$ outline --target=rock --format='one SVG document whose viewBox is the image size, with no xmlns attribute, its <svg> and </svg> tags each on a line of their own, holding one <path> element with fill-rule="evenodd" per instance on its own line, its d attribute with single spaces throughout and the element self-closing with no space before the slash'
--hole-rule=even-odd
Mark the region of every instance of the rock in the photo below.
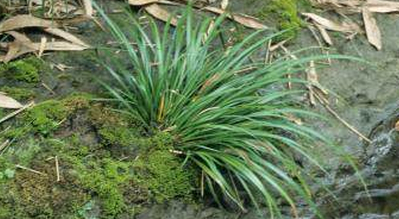
<svg viewBox="0 0 399 219">
<path fill-rule="evenodd" d="M 358 219 L 390 219 L 389 215 L 385 215 L 373 214 L 363 214 L 359 216 Z"/>
</svg>

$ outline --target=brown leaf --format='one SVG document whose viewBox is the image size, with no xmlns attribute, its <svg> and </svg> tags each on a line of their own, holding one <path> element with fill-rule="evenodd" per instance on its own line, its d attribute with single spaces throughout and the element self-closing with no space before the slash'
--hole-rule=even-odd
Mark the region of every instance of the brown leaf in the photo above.
<svg viewBox="0 0 399 219">
<path fill-rule="evenodd" d="M 79 45 L 64 41 L 58 41 L 54 42 L 47 42 L 45 47 L 45 51 L 81 51 L 87 49 L 87 47 L 85 46 Z M 40 47 L 40 43 L 33 43 L 33 44 L 38 51 Z"/>
<path fill-rule="evenodd" d="M 337 23 L 322 17 L 313 13 L 303 13 L 301 14 L 309 18 L 315 22 L 322 26 L 326 29 L 336 31 L 348 33 L 360 32 L 360 28 L 357 24 L 353 23 Z"/>
<path fill-rule="evenodd" d="M 364 7 L 368 9 L 370 12 L 385 13 L 399 12 L 399 2 L 386 1 L 382 0 L 367 0 L 367 1 L 364 5 Z"/>
<path fill-rule="evenodd" d="M 376 22 L 375 18 L 374 18 L 372 13 L 366 8 L 363 8 L 362 12 L 363 16 L 364 23 L 368 40 L 377 50 L 381 50 L 382 46 L 381 37 L 381 33 Z"/>
<path fill-rule="evenodd" d="M 159 2 L 159 0 L 130 0 L 127 2 L 131 5 L 136 6 L 141 6 L 150 4 Z"/>
<path fill-rule="evenodd" d="M 18 15 L 6 20 L 0 24 L 0 32 L 3 32 L 28 27 L 53 27 L 57 26 L 56 22 L 48 20 L 46 20 L 34 17 L 30 15 Z"/>
<path fill-rule="evenodd" d="M 83 0 L 84 10 L 85 8 L 85 13 L 88 17 L 92 17 L 93 13 L 94 13 L 91 0 Z"/>
<path fill-rule="evenodd" d="M 399 132 L 399 119 L 395 124 L 395 130 Z"/>
<path fill-rule="evenodd" d="M 332 44 L 333 46 L 333 43 L 325 28 L 323 26 L 316 24 L 315 25 L 318 29 L 319 30 L 322 37 L 327 44 L 331 46 Z"/>
<path fill-rule="evenodd" d="M 221 3 L 221 9 L 226 10 L 227 6 L 228 8 L 229 0 L 222 0 Z"/>
<path fill-rule="evenodd" d="M 45 49 L 45 46 L 47 42 L 47 38 L 45 37 L 43 37 L 42 36 L 41 41 L 38 53 L 38 57 L 41 57 Z"/>
<path fill-rule="evenodd" d="M 44 28 L 43 30 L 47 32 L 60 37 L 70 42 L 83 46 L 89 47 L 88 45 L 78 38 L 72 34 L 62 30 L 58 28 Z"/>
<path fill-rule="evenodd" d="M 161 7 L 157 4 L 151 4 L 147 6 L 144 7 L 145 11 L 154 17 L 162 21 L 167 22 L 170 20 L 170 23 L 175 26 L 178 24 L 177 18 L 173 17 L 169 12 Z"/>
<path fill-rule="evenodd" d="M 14 41 L 16 42 L 13 42 L 9 43 L 9 47 L 7 53 L 2 60 L 2 61 L 6 63 L 16 58 L 17 57 L 21 47 L 21 43 Z"/>
<path fill-rule="evenodd" d="M 3 94 L 0 94 L 0 108 L 17 109 L 22 107 L 24 106 L 17 101 L 12 98 L 7 96 Z"/>
<path fill-rule="evenodd" d="M 257 29 L 268 29 L 268 27 L 260 22 L 259 20 L 253 17 L 246 15 L 232 14 L 228 14 L 227 17 L 232 20 L 245 26 L 250 28 Z M 213 7 L 208 7 L 210 6 L 202 8 L 202 9 L 216 14 L 222 14 L 226 13 L 226 11 L 219 8 Z"/>
</svg>

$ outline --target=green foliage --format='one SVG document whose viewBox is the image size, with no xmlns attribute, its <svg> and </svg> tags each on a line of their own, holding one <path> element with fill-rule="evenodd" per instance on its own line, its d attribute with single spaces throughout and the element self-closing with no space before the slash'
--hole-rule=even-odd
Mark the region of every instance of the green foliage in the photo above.
<svg viewBox="0 0 399 219">
<path fill-rule="evenodd" d="M 136 177 L 142 187 L 148 188 L 153 194 L 156 201 L 161 203 L 166 200 L 170 200 L 178 198 L 188 201 L 192 200 L 194 179 L 195 179 L 195 172 L 191 169 L 183 168 L 179 159 L 178 159 L 168 151 L 156 150 L 141 158 L 134 165 L 136 173 Z"/>
<path fill-rule="evenodd" d="M 24 116 L 24 120 L 32 124 L 33 128 L 38 132 L 44 135 L 48 135 L 50 132 L 56 130 L 59 125 L 61 121 L 67 117 L 67 111 L 62 103 L 62 102 L 54 100 L 50 100 L 41 103 L 30 109 Z"/>
<path fill-rule="evenodd" d="M 37 58 L 31 57 L 32 58 L 28 58 L 16 61 L 13 61 L 9 63 L 2 65 L 0 69 L 0 76 L 4 76 L 10 79 L 12 79 L 18 81 L 29 83 L 36 83 L 40 81 L 39 72 L 40 67 L 41 63 L 40 62 Z"/>
<path fill-rule="evenodd" d="M 324 171 L 318 156 L 314 143 L 330 146 L 328 140 L 305 124 L 296 124 L 292 119 L 292 115 L 299 118 L 317 115 L 300 108 L 295 98 L 305 92 L 298 87 L 306 82 L 299 79 L 288 79 L 284 76 L 289 72 L 294 74 L 303 70 L 309 61 L 323 59 L 327 57 L 303 57 L 297 60 L 283 58 L 266 65 L 261 61 L 257 62 L 249 58 L 264 47 L 264 44 L 280 34 L 259 39 L 260 32 L 253 33 L 226 51 L 214 47 L 219 35 L 223 33 L 222 18 L 217 19 L 210 29 L 210 18 L 195 25 L 189 10 L 172 31 L 168 24 L 161 33 L 154 21 L 149 23 L 149 30 L 145 30 L 136 20 L 132 20 L 133 28 L 128 37 L 109 19 L 103 14 L 115 37 L 119 39 L 131 61 L 132 70 L 123 69 L 123 64 L 113 58 L 107 67 L 117 85 L 105 85 L 122 107 L 150 133 L 155 129 L 170 133 L 173 137 L 175 149 L 183 152 L 188 162 L 193 164 L 203 172 L 207 191 L 218 200 L 220 191 L 244 210 L 243 198 L 249 199 L 257 208 L 259 201 L 256 197 L 260 196 L 269 208 L 271 215 L 280 214 L 280 208 L 276 202 L 279 196 L 296 211 L 295 199 L 297 194 L 314 209 L 311 193 L 306 182 L 313 179 L 303 167 L 296 162 L 295 156 L 302 156 L 303 160 Z M 285 90 L 283 85 L 289 81 L 296 84 L 292 90 Z M 138 43 L 134 47 L 130 42 Z"/>
<path fill-rule="evenodd" d="M 114 216 L 122 212 L 126 207 L 122 191 L 122 187 L 126 184 L 131 180 L 130 167 L 131 164 L 128 162 L 122 162 L 114 160 L 107 158 L 105 158 L 99 162 L 90 162 L 88 166 L 83 166 L 82 164 L 78 164 L 81 166 L 76 166 L 79 173 L 79 178 L 82 184 L 82 186 L 91 191 L 95 192 L 101 199 L 101 203 L 105 214 Z"/>
<path fill-rule="evenodd" d="M 126 147 L 132 144 L 137 137 L 136 133 L 133 132 L 129 129 L 125 127 L 104 127 L 99 130 L 99 134 L 104 144 L 109 145 L 119 146 Z"/>
<path fill-rule="evenodd" d="M 4 92 L 9 96 L 15 99 L 20 101 L 32 99 L 35 97 L 35 92 L 30 89 L 15 87 L 3 86 L 5 87 L 1 87 L 0 90 L 2 92 Z"/>
<path fill-rule="evenodd" d="M 14 178 L 15 172 L 15 170 L 11 169 L 6 169 L 2 172 L 0 172 L 0 180 L 5 179 L 10 179 Z"/>
<path fill-rule="evenodd" d="M 299 16 L 298 5 L 303 7 L 306 3 L 301 3 L 307 0 L 270 0 L 270 4 L 266 4 L 257 14 L 256 16 L 263 19 L 268 19 L 272 21 L 277 22 L 277 28 L 282 31 L 282 30 L 286 30 L 282 35 L 278 36 L 276 40 L 283 40 L 295 37 L 300 29 L 303 25 L 303 23 Z"/>
</svg>

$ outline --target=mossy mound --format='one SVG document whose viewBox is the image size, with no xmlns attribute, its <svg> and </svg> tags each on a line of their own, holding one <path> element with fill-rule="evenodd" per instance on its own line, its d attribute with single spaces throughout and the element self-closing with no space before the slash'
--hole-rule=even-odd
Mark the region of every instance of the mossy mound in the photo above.
<svg viewBox="0 0 399 219">
<path fill-rule="evenodd" d="M 5 93 L 9 96 L 19 101 L 21 101 L 32 100 L 35 96 L 35 92 L 30 89 L 24 88 L 14 87 L 4 86 L 0 88 L 0 91 Z"/>
<path fill-rule="evenodd" d="M 192 202 L 194 182 L 197 177 L 195 171 L 182 165 L 182 159 L 169 151 L 173 146 L 173 138 L 167 133 L 161 132 L 149 137 L 141 134 L 141 129 L 136 127 L 134 121 L 127 116 L 116 112 L 102 104 L 93 102 L 90 95 L 75 94 L 60 100 L 49 100 L 38 104 L 34 107 L 22 113 L 12 120 L 0 124 L 0 128 L 11 127 L 0 133 L 0 142 L 11 141 L 0 157 L 0 218 L 112 218 L 133 217 L 144 205 L 178 199 Z"/>
<path fill-rule="evenodd" d="M 269 4 L 265 4 L 255 15 L 262 20 L 266 20 L 273 21 L 273 23 L 277 23 L 277 28 L 281 31 L 286 31 L 276 39 L 279 41 L 296 37 L 297 34 L 300 28 L 304 26 L 304 22 L 300 19 L 299 10 L 309 10 L 311 7 L 311 3 L 307 0 L 270 0 Z"/>
<path fill-rule="evenodd" d="M 143 187 L 145 187 L 154 194 L 154 197 L 157 202 L 162 202 L 178 198 L 188 201 L 192 201 L 193 187 L 195 176 L 195 172 L 187 168 L 183 168 L 180 160 L 168 151 L 164 150 L 156 150 L 138 159 L 134 166 L 136 171 L 136 175 L 139 182 Z"/>
<path fill-rule="evenodd" d="M 3 76 L 11 80 L 28 83 L 36 83 L 40 81 L 39 71 L 41 67 L 42 64 L 40 60 L 34 57 L 30 57 L 28 58 L 22 59 L 17 61 L 13 61 L 9 63 L 5 64 L 3 64 L 0 68 L 0 76 Z"/>
</svg>

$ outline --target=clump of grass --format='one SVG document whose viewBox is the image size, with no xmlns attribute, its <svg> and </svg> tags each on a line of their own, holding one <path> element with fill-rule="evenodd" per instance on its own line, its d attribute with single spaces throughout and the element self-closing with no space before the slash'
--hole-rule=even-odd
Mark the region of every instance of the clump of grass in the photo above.
<svg viewBox="0 0 399 219">
<path fill-rule="evenodd" d="M 314 116 L 311 112 L 296 107 L 298 104 L 293 97 L 303 93 L 300 89 L 284 90 L 283 86 L 287 81 L 305 83 L 300 80 L 288 79 L 284 76 L 288 72 L 293 73 L 303 69 L 302 65 L 308 62 L 323 57 L 305 57 L 298 60 L 279 59 L 269 64 L 250 62 L 250 56 L 258 52 L 273 36 L 259 39 L 260 32 L 253 33 L 239 43 L 224 51 L 215 45 L 222 28 L 223 18 L 218 18 L 210 28 L 211 19 L 194 24 L 190 9 L 183 16 L 175 28 L 167 24 L 161 32 L 154 22 L 150 22 L 148 31 L 133 19 L 130 39 L 104 14 L 103 15 L 116 38 L 123 44 L 127 57 L 134 66 L 134 70 L 127 70 L 115 59 L 111 59 L 113 66 L 106 66 L 116 82 L 115 86 L 105 85 L 120 104 L 124 111 L 139 121 L 149 134 L 155 129 L 171 133 L 175 140 L 174 149 L 185 158 L 185 163 L 194 164 L 202 173 L 206 191 L 213 195 L 218 202 L 221 193 L 244 210 L 243 198 L 250 199 L 257 208 L 260 203 L 266 203 L 272 216 L 280 214 L 280 208 L 277 202 L 278 196 L 287 202 L 296 214 L 295 197 L 299 196 L 313 206 L 312 195 L 307 183 L 311 178 L 293 156 L 299 155 L 322 170 L 315 148 L 315 142 L 328 142 L 321 134 L 303 124 L 297 124 L 292 120 L 292 116 Z"/>
</svg>

